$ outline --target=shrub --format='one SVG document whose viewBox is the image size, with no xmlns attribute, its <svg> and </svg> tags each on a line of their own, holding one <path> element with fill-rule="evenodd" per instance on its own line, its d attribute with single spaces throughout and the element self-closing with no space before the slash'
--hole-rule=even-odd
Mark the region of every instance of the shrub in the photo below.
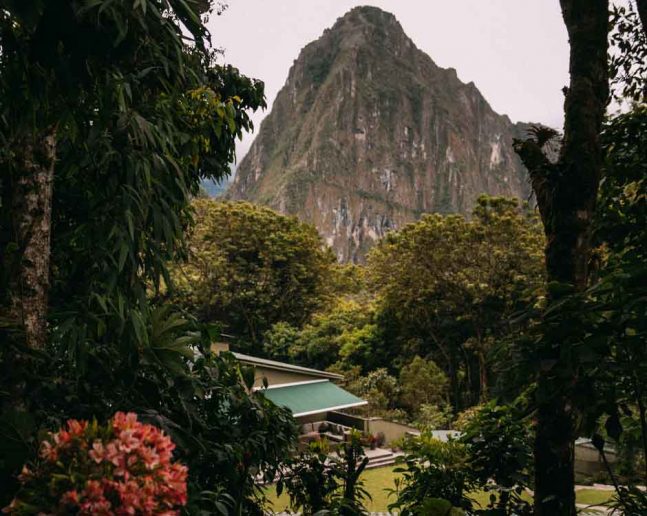
<svg viewBox="0 0 647 516">
<path fill-rule="evenodd" d="M 330 498 L 338 487 L 334 471 L 334 466 L 327 458 L 329 450 L 326 441 L 310 443 L 307 449 L 294 458 L 287 466 L 277 484 L 277 494 L 280 496 L 284 489 L 289 494 L 291 506 L 295 509 L 301 509 L 307 514 L 313 514 L 326 509 L 330 506 Z"/>
<path fill-rule="evenodd" d="M 460 440 L 466 447 L 468 454 L 467 466 L 476 484 L 486 491 L 491 493 L 488 509 L 498 510 L 502 514 L 511 514 L 522 515 L 532 513 L 529 504 L 520 496 L 529 484 L 533 461 L 531 440 L 529 425 L 514 406 L 498 405 L 492 402 L 480 408 L 466 425 Z"/>
<path fill-rule="evenodd" d="M 370 494 L 365 490 L 363 480 L 360 478 L 369 461 L 360 442 L 358 433 L 351 431 L 351 440 L 341 445 L 338 451 L 338 458 L 333 458 L 335 465 L 335 472 L 340 484 L 341 492 L 332 498 L 331 513 L 343 516 L 354 516 L 366 514 L 365 502 L 371 499 Z"/>
<path fill-rule="evenodd" d="M 147 344 L 140 349 L 134 346 L 118 349 L 111 346 L 88 346 L 78 351 L 87 359 L 86 366 L 70 365 L 70 355 L 64 343 L 49 347 L 29 362 L 29 377 L 24 366 L 18 370 L 0 348 L 0 370 L 4 385 L 23 382 L 29 392 L 27 409 L 9 411 L 11 391 L 0 389 L 0 508 L 10 503 L 19 488 L 16 478 L 24 464 L 34 456 L 40 442 L 47 431 L 63 427 L 69 418 L 108 421 L 117 410 L 138 413 L 140 420 L 162 429 L 176 445 L 175 456 L 189 468 L 187 509 L 190 513 L 263 515 L 263 492 L 257 485 L 258 479 L 273 480 L 280 465 L 290 454 L 296 443 L 297 431 L 293 416 L 287 409 L 276 406 L 260 392 L 252 389 L 255 378 L 253 368 L 242 366 L 230 352 L 216 355 L 205 350 L 208 343 L 206 330 L 190 320 L 181 328 L 176 317 L 156 317 L 155 312 L 146 336 Z M 197 345 L 186 341 L 196 334 L 199 339 Z"/>
<path fill-rule="evenodd" d="M 52 514 L 104 515 L 113 514 L 178 514 L 187 501 L 187 466 L 172 461 L 172 456 L 175 445 L 168 436 L 154 426 L 138 422 L 135 413 L 117 412 L 107 425 L 103 426 L 95 422 L 69 420 L 65 426 L 42 441 L 38 460 L 32 468 L 25 466 L 20 476 L 21 489 L 5 512 L 16 515 L 45 513 Z"/>
<path fill-rule="evenodd" d="M 329 455 L 330 449 L 326 442 L 310 444 L 308 449 L 293 459 L 282 472 L 282 476 L 277 483 L 277 493 L 279 497 L 285 488 L 289 495 L 292 508 L 302 510 L 304 514 L 335 514 L 343 516 L 353 516 L 366 513 L 363 503 L 371 497 L 364 488 L 360 477 L 369 462 L 360 443 L 360 434 L 352 431 L 350 441 L 338 445 L 337 456 Z"/>
<path fill-rule="evenodd" d="M 435 439 L 430 432 L 423 432 L 421 436 L 402 442 L 405 455 L 397 461 L 405 466 L 396 467 L 395 472 L 402 473 L 402 479 L 396 480 L 397 501 L 388 506 L 390 510 L 397 509 L 404 514 L 424 514 L 423 507 L 434 499 L 447 500 L 451 506 L 471 510 L 472 502 L 467 495 L 475 487 L 467 464 L 467 451 L 465 445 L 457 441 L 452 440 L 445 442 Z"/>
<path fill-rule="evenodd" d="M 515 406 L 501 406 L 491 403 L 473 412 L 460 439 L 445 442 L 435 439 L 430 431 L 426 430 L 418 437 L 404 441 L 405 457 L 400 460 L 406 467 L 395 470 L 403 473 L 402 479 L 396 485 L 397 501 L 389 507 L 399 509 L 405 514 L 436 514 L 430 509 L 439 510 L 439 500 L 448 502 L 447 507 L 462 508 L 470 514 L 531 515 L 531 506 L 520 497 L 530 480 L 532 461 L 529 427 Z M 468 494 L 476 489 L 491 493 L 487 508 L 475 509 Z"/>
<path fill-rule="evenodd" d="M 418 415 L 415 424 L 421 429 L 432 430 L 445 429 L 449 428 L 452 417 L 451 407 L 447 405 L 423 404 L 419 407 Z"/>
<path fill-rule="evenodd" d="M 483 405 L 475 405 L 460 412 L 452 424 L 452 429 L 460 431 L 464 431 L 467 426 L 471 421 L 478 413 L 481 409 Z"/>
</svg>

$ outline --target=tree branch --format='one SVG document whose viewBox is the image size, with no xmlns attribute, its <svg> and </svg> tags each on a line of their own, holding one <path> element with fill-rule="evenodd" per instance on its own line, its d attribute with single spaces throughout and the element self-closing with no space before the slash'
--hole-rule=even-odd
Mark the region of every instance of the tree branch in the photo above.
<svg viewBox="0 0 647 516">
<path fill-rule="evenodd" d="M 545 229 L 550 219 L 551 207 L 551 192 L 553 188 L 552 179 L 555 173 L 554 166 L 545 155 L 541 145 L 534 138 L 530 138 L 525 140 L 513 139 L 513 148 L 520 158 L 522 162 L 527 169 L 530 177 L 531 185 L 536 197 L 538 206 L 544 227 Z"/>
</svg>

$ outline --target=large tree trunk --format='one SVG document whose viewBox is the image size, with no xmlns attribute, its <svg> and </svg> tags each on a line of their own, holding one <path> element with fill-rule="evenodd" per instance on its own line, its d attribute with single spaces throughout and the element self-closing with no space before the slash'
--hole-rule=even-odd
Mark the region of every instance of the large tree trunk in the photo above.
<svg viewBox="0 0 647 516">
<path fill-rule="evenodd" d="M 640 19 L 642 25 L 643 31 L 647 36 L 647 0 L 637 0 L 637 8 Z"/>
<path fill-rule="evenodd" d="M 41 348 L 47 340 L 47 315 L 50 261 L 51 216 L 54 167 L 56 155 L 56 131 L 52 129 L 46 133 L 28 138 L 23 142 L 15 175 L 12 181 L 12 216 L 14 237 L 19 247 L 20 257 L 16 275 L 11 286 L 11 310 L 13 318 L 18 322 L 24 332 L 25 342 L 30 348 Z"/>
<path fill-rule="evenodd" d="M 566 91 L 564 136 L 558 163 L 551 163 L 541 151 L 546 139 L 537 134 L 536 139 L 515 143 L 515 147 L 529 171 L 544 226 L 547 242 L 545 253 L 548 280 L 582 289 L 587 285 L 591 223 L 601 174 L 602 154 L 599 137 L 608 97 L 607 47 L 608 27 L 608 0 L 559 0 L 570 41 L 570 85 Z M 538 380 L 537 417 L 535 448 L 535 515 L 540 516 L 575 515 L 574 470 L 575 409 L 570 394 L 570 387 L 576 378 L 565 378 L 561 368 L 561 342 L 548 342 L 538 351 L 542 367 Z M 556 301 L 561 294 L 552 293 L 551 301 Z"/>
</svg>

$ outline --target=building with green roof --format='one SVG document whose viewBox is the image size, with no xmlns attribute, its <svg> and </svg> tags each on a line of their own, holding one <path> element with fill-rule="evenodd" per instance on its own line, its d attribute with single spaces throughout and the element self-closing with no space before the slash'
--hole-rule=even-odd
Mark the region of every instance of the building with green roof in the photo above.
<svg viewBox="0 0 647 516">
<path fill-rule="evenodd" d="M 325 421 L 333 419 L 344 419 L 337 411 L 366 406 L 368 402 L 350 393 L 335 383 L 343 380 L 343 376 L 339 374 L 300 366 L 235 352 L 231 353 L 243 364 L 254 367 L 255 373 L 254 390 L 263 392 L 266 397 L 278 405 L 290 409 L 298 422 L 303 424 L 315 421 Z M 214 344 L 213 349 L 217 351 L 229 351 L 227 344 Z M 352 421 L 352 417 L 348 415 L 348 422 Z M 357 423 L 349 426 L 362 426 Z M 361 417 L 354 420 L 361 421 Z"/>
</svg>

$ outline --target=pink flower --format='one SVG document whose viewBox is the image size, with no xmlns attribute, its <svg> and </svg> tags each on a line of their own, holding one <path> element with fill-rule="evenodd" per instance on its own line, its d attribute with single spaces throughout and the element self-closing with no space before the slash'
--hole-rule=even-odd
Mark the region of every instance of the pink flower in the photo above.
<svg viewBox="0 0 647 516">
<path fill-rule="evenodd" d="M 63 447 L 67 445 L 71 442 L 72 438 L 71 434 L 65 430 L 61 429 L 58 433 L 53 434 L 53 438 L 56 445 L 60 447 Z"/>
<path fill-rule="evenodd" d="M 82 436 L 86 429 L 88 425 L 88 421 L 80 421 L 73 419 L 67 421 L 68 430 L 70 435 L 78 437 Z"/>
<path fill-rule="evenodd" d="M 46 460 L 53 462 L 57 461 L 58 455 L 57 449 L 48 441 L 42 441 L 40 449 L 40 456 Z"/>
<path fill-rule="evenodd" d="M 89 456 L 98 464 L 104 460 L 106 453 L 103 443 L 99 440 L 95 440 L 93 443 L 92 448 L 89 452 Z"/>
<path fill-rule="evenodd" d="M 123 430 L 130 429 L 134 427 L 139 424 L 137 420 L 137 415 L 134 413 L 130 413 L 116 412 L 113 418 L 113 428 L 116 430 Z"/>
<path fill-rule="evenodd" d="M 103 487 L 101 482 L 94 480 L 88 480 L 84 489 L 83 494 L 86 497 L 93 499 L 97 499 L 103 497 L 104 491 Z"/>
<path fill-rule="evenodd" d="M 158 453 L 151 447 L 146 446 L 142 447 L 138 450 L 139 455 L 144 462 L 145 465 L 148 470 L 151 470 L 157 467 L 160 463 L 160 459 Z"/>
<path fill-rule="evenodd" d="M 120 432 L 119 437 L 119 449 L 124 452 L 129 453 L 134 450 L 140 446 L 140 441 L 134 434 L 133 430 L 125 430 Z"/>
<path fill-rule="evenodd" d="M 119 466 L 121 458 L 121 455 L 117 447 L 117 445 L 113 440 L 106 445 L 106 450 L 105 457 L 116 466 Z"/>
<path fill-rule="evenodd" d="M 84 516 L 110 516 L 114 514 L 111 508 L 111 503 L 104 498 L 98 500 L 90 501 L 83 502 L 80 506 L 80 512 L 77 514 Z"/>
<path fill-rule="evenodd" d="M 63 494 L 61 498 L 61 502 L 64 504 L 69 505 L 78 505 L 79 501 L 79 495 L 77 491 L 75 490 L 70 490 Z"/>
<path fill-rule="evenodd" d="M 66 513 L 73 509 L 80 515 L 151 515 L 156 514 L 179 515 L 179 508 L 187 503 L 187 467 L 173 461 L 174 442 L 156 427 L 138 422 L 136 414 L 118 412 L 105 428 L 95 424 L 91 426 L 85 421 L 70 419 L 64 427 L 41 443 L 39 456 L 43 459 L 32 472 L 25 466 L 19 478 L 25 493 L 34 493 L 34 500 L 17 500 L 3 512 L 8 512 L 34 501 L 39 504 L 45 504 L 45 513 L 49 514 L 53 506 Z M 75 489 L 64 488 L 57 492 L 57 483 L 50 482 L 53 475 L 69 475 L 71 471 L 83 488 Z"/>
</svg>

